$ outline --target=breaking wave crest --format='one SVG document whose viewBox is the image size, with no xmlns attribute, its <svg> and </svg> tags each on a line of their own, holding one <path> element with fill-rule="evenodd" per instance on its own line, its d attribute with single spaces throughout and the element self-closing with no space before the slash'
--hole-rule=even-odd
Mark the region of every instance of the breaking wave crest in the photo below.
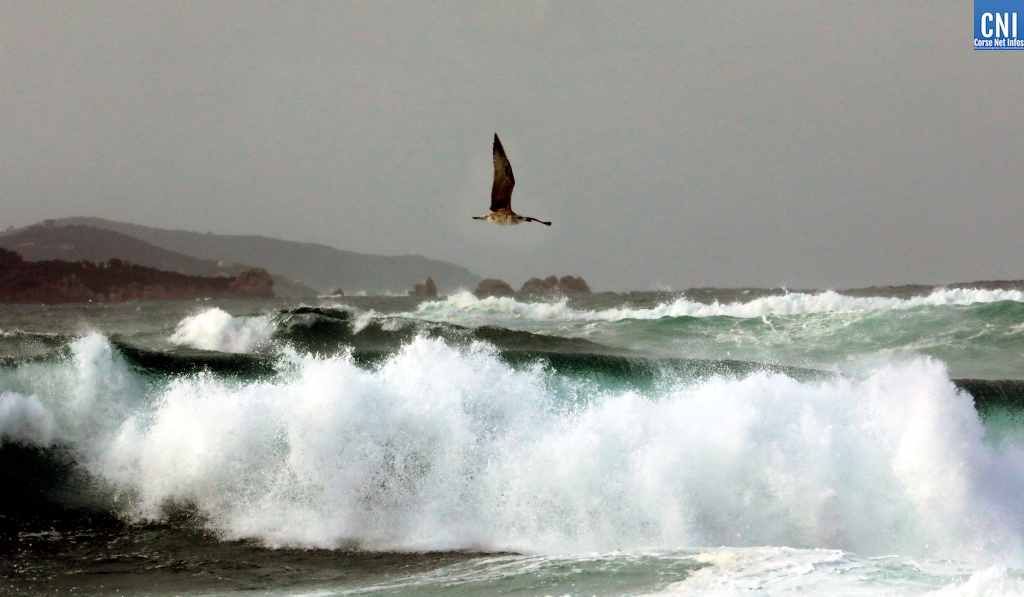
<svg viewBox="0 0 1024 597">
<path fill-rule="evenodd" d="M 844 549 L 862 554 L 898 553 L 964 557 L 974 553 L 1021 562 L 1024 519 L 1018 500 L 1024 489 L 1024 451 L 1015 443 L 990 444 L 969 395 L 955 389 L 941 363 L 923 358 L 878 367 L 866 377 L 801 380 L 769 371 L 697 380 L 670 377 L 644 391 L 599 387 L 575 382 L 541 366 L 511 367 L 480 341 L 458 348 L 420 335 L 373 368 L 357 366 L 348 354 L 320 357 L 285 351 L 279 375 L 245 382 L 206 374 L 177 376 L 156 384 L 139 376 L 104 336 L 93 334 L 73 342 L 69 361 L 24 365 L 0 378 L 0 429 L 22 443 L 63 442 L 74 447 L 83 467 L 118 491 L 118 507 L 130 517 L 159 519 L 170 502 L 196 506 L 210 528 L 229 538 L 255 537 L 271 545 L 405 549 L 477 548 L 535 553 L 577 553 L 591 550 L 779 545 Z"/>
<path fill-rule="evenodd" d="M 242 317 L 235 317 L 219 308 L 212 308 L 182 320 L 169 340 L 173 344 L 181 345 L 199 349 L 232 353 L 246 353 L 267 342 L 271 337 L 274 331 L 273 323 L 268 316 Z"/>
</svg>

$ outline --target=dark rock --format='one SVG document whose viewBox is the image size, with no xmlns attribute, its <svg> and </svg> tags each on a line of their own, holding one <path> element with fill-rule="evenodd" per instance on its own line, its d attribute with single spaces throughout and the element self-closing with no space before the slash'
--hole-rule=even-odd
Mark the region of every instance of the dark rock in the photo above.
<svg viewBox="0 0 1024 597">
<path fill-rule="evenodd" d="M 479 284 L 473 294 L 479 298 L 484 298 L 490 296 L 515 296 L 515 291 L 508 283 L 498 279 L 484 279 Z"/>
<path fill-rule="evenodd" d="M 335 296 L 344 296 L 344 294 L 343 289 L 339 288 L 338 288 L 333 291 L 332 295 Z"/>
<path fill-rule="evenodd" d="M 591 293 L 591 291 L 586 282 L 581 277 L 565 276 L 559 279 L 554 274 L 543 279 L 537 278 L 532 278 L 526 281 L 520 290 L 520 294 L 527 295 L 566 294 Z"/>
<path fill-rule="evenodd" d="M 567 294 L 586 293 L 590 293 L 591 291 L 589 287 L 582 277 L 575 277 L 567 275 L 559 279 L 558 286 L 560 291 Z"/>
<path fill-rule="evenodd" d="M 528 295 L 541 294 L 548 294 L 554 292 L 559 281 L 557 277 L 553 275 L 543 279 L 534 277 L 526 281 L 520 290 L 520 294 Z"/>
<path fill-rule="evenodd" d="M 241 272 L 229 286 L 230 289 L 237 292 L 243 298 L 274 298 L 273 286 L 274 282 L 272 277 L 265 269 L 257 267 Z"/>
<path fill-rule="evenodd" d="M 428 277 L 423 284 L 415 284 L 413 290 L 409 291 L 409 295 L 415 296 L 434 297 L 438 296 L 437 288 L 432 278 Z"/>
</svg>

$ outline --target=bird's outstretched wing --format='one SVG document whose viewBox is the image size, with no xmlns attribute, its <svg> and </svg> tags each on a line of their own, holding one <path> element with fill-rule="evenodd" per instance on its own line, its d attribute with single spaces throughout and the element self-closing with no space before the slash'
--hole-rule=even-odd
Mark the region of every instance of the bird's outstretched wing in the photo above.
<svg viewBox="0 0 1024 597">
<path fill-rule="evenodd" d="M 503 209 L 511 209 L 511 196 L 515 182 L 511 166 L 497 134 L 495 134 L 493 147 L 494 177 L 492 188 L 490 211 L 494 212 Z"/>
</svg>

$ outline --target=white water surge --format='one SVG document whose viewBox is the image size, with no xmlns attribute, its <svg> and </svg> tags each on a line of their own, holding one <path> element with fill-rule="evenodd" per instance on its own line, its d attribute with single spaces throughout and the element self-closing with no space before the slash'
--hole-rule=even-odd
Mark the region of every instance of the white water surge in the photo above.
<svg viewBox="0 0 1024 597">
<path fill-rule="evenodd" d="M 459 351 L 435 340 L 416 339 L 376 370 L 360 369 L 348 359 L 288 355 L 291 372 L 273 381 L 244 382 L 201 375 L 174 379 L 164 386 L 148 386 L 132 374 L 102 336 L 94 334 L 75 342 L 71 362 L 20 367 L 4 399 L 24 411 L 36 398 L 56 422 L 55 438 L 75 445 L 89 471 L 121 489 L 136 516 L 156 519 L 167 500 L 194 503 L 226 538 L 257 537 L 272 545 L 323 546 L 355 545 L 373 549 L 483 549 L 546 553 L 768 545 L 842 549 L 864 555 L 898 554 L 1020 564 L 1024 534 L 1024 452 L 1015 444 L 989 445 L 969 396 L 956 391 L 940 363 L 925 359 L 880 367 L 864 379 L 799 382 L 783 375 L 760 373 L 743 378 L 669 383 L 651 396 L 628 392 L 583 393 L 571 404 L 549 389 L 550 373 L 540 370 L 515 371 L 500 361 L 485 344 Z"/>
<path fill-rule="evenodd" d="M 740 318 L 758 318 L 770 315 L 794 315 L 837 312 L 906 310 L 927 306 L 957 306 L 1004 301 L 1024 302 L 1024 292 L 1016 290 L 957 289 L 937 289 L 928 295 L 909 298 L 881 297 L 852 297 L 829 291 L 814 294 L 800 293 L 761 297 L 750 301 L 721 304 L 717 302 L 706 304 L 683 298 L 651 308 L 616 308 L 597 311 L 571 309 L 564 298 L 557 302 L 521 302 L 511 297 L 489 297 L 480 299 L 468 292 L 461 292 L 443 300 L 423 303 L 409 316 L 427 319 L 471 323 L 478 319 L 506 318 L 548 321 L 617 321 L 627 319 L 658 319 L 664 317 L 703 317 L 726 316 Z"/>
<path fill-rule="evenodd" d="M 188 346 L 199 349 L 232 353 L 247 353 L 269 340 L 275 329 L 269 317 L 264 316 L 248 317 L 235 317 L 219 308 L 212 308 L 184 319 L 179 323 L 175 332 L 168 340 L 173 344 Z"/>
</svg>

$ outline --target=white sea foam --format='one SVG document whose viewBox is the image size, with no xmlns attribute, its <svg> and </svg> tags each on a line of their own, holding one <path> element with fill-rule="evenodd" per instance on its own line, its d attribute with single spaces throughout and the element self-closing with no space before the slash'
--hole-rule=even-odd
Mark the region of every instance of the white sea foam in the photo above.
<svg viewBox="0 0 1024 597">
<path fill-rule="evenodd" d="M 358 313 L 353 320 L 351 325 L 352 333 L 357 334 L 367 327 L 371 323 L 376 319 L 380 318 L 380 314 L 373 310 Z"/>
<path fill-rule="evenodd" d="M 692 573 L 686 579 L 651 594 L 664 597 L 763 595 L 844 595 L 951 597 L 998 597 L 1023 594 L 1024 586 L 1020 579 L 1008 574 L 1004 566 L 992 566 L 977 570 L 963 565 L 925 566 L 910 558 L 892 556 L 875 558 L 863 558 L 839 550 L 797 549 L 782 547 L 743 548 L 717 548 L 698 555 L 695 560 L 709 565 Z"/>
<path fill-rule="evenodd" d="M 81 446 L 84 454 L 97 452 L 110 441 L 128 416 L 139 411 L 148 400 L 148 384 L 129 368 L 108 340 L 102 334 L 94 332 L 75 340 L 70 346 L 72 356 L 69 361 L 59 364 L 30 364 L 19 367 L 15 375 L 14 385 L 24 392 L 35 396 L 54 419 L 53 440 Z"/>
<path fill-rule="evenodd" d="M 200 349 L 234 353 L 247 353 L 270 339 L 275 328 L 267 316 L 234 317 L 219 308 L 212 308 L 184 319 L 179 323 L 176 330 L 169 340 L 171 343 Z"/>
<path fill-rule="evenodd" d="M 0 392 L 0 443 L 11 442 L 46 446 L 52 441 L 55 423 L 52 415 L 42 405 L 36 396 L 24 396 L 10 391 Z"/>
<path fill-rule="evenodd" d="M 928 597 L 1018 597 L 1024 594 L 1024 583 L 1019 576 L 1009 576 L 1005 567 L 1001 566 L 993 566 L 973 573 L 967 581 L 962 583 L 953 583 L 933 592 L 928 593 Z"/>
<path fill-rule="evenodd" d="M 272 381 L 243 382 L 207 376 L 182 377 L 155 389 L 134 376 L 100 335 L 94 334 L 76 342 L 71 363 L 49 364 L 50 375 L 26 374 L 20 382 L 54 418 L 54 436 L 73 443 L 89 471 L 122 489 L 138 516 L 156 518 L 169 499 L 195 503 L 225 537 L 258 537 L 269 544 L 330 547 L 352 544 L 374 549 L 480 548 L 538 553 L 576 553 L 614 549 L 658 549 L 715 545 L 837 548 L 866 555 L 892 553 L 1016 563 L 1022 562 L 1024 454 L 1016 444 L 988 445 L 970 397 L 956 391 L 941 364 L 925 359 L 879 367 L 864 379 L 802 382 L 774 373 L 669 385 L 651 395 L 580 388 L 583 403 L 567 404 L 544 369 L 513 370 L 482 344 L 458 350 L 436 340 L 418 338 L 375 370 L 360 369 L 349 359 L 288 355 L 292 372 Z"/>
<path fill-rule="evenodd" d="M 410 316 L 434 320 L 450 320 L 454 321 L 495 318 L 559 321 L 615 321 L 627 319 L 658 319 L 664 317 L 702 317 L 725 316 L 740 318 L 758 318 L 771 315 L 797 315 L 814 313 L 905 310 L 925 306 L 958 306 L 1003 301 L 1024 302 L 1024 292 L 1016 290 L 954 289 L 937 289 L 928 295 L 909 298 L 865 297 L 849 297 L 830 290 L 816 294 L 798 293 L 761 297 L 748 302 L 718 303 L 704 304 L 683 298 L 648 309 L 618 308 L 596 311 L 569 308 L 566 298 L 556 302 L 521 302 L 509 297 L 494 297 L 478 298 L 467 292 L 461 292 L 442 300 L 423 303 Z"/>
</svg>

